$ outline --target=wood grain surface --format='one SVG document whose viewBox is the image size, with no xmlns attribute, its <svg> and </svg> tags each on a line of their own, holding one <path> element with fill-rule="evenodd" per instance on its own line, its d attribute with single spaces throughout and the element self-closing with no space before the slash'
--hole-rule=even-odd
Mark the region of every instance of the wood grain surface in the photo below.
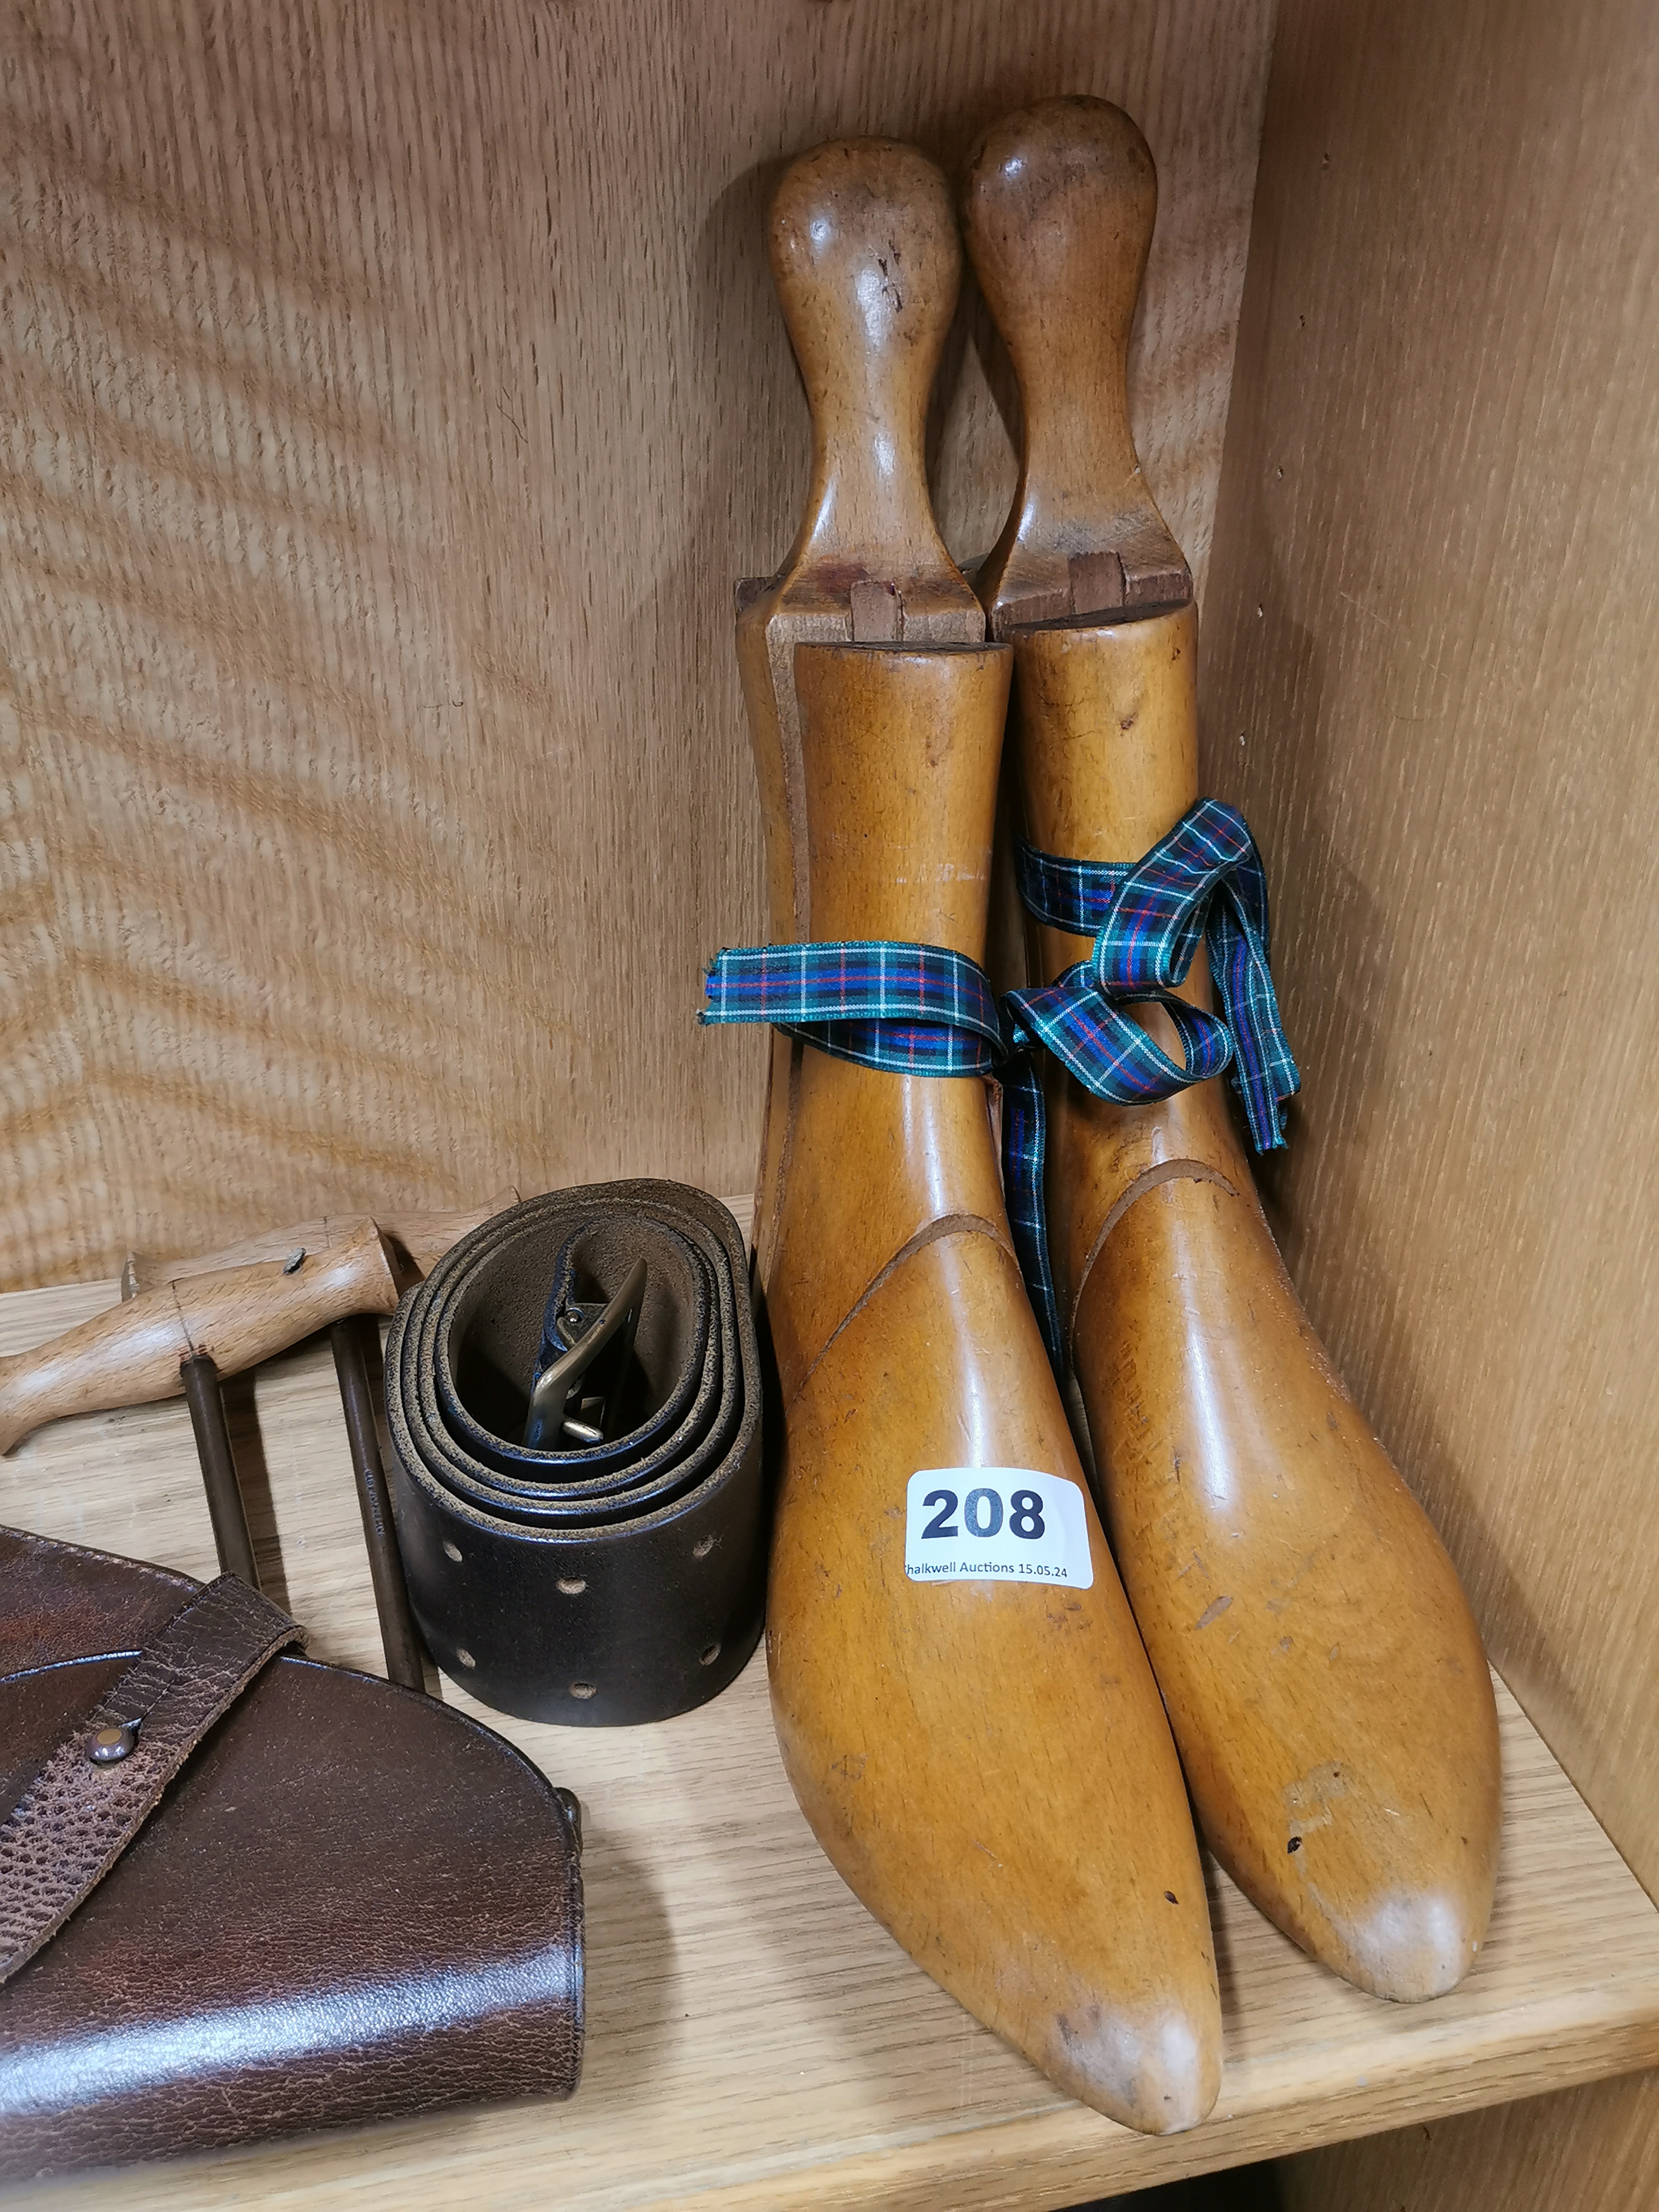
<svg viewBox="0 0 1659 2212">
<path fill-rule="evenodd" d="M 315 1251 L 333 1247 L 351 1227 L 350 1218 L 326 1218 L 267 1228 L 216 1252 L 167 1256 L 128 1251 L 120 1277 L 123 1297 L 186 1275 L 218 1272 L 264 1259 L 289 1257 L 295 1249 Z M 424 1273 L 468 1231 L 520 1202 L 520 1192 L 507 1186 L 480 1206 L 457 1211 L 385 1214 L 375 1222 L 398 1269 Z"/>
<path fill-rule="evenodd" d="M 871 1070 L 811 1048 L 804 1055 L 767 1304 L 783 1419 L 765 1631 L 775 1724 L 795 1796 L 831 1863 L 911 1957 L 1064 2090 L 1114 2118 L 1158 2136 L 1194 2126 L 1215 2104 L 1222 2063 L 1218 1975 L 1190 1809 L 1169 1720 L 1097 1514 L 1014 1250 L 999 1185 L 991 1103 L 982 1082 Z M 795 649 L 811 936 L 831 944 L 858 933 L 983 957 L 998 775 L 1012 654 L 1006 648 L 810 644 Z M 1073 1488 L 1089 1576 L 1061 1591 L 960 1578 L 920 1585 L 910 1576 L 904 1499 L 917 1470 L 1029 1468 Z"/>
<path fill-rule="evenodd" d="M 1315 1326 L 1450 1545 L 1498 1668 L 1650 1891 L 1659 1888 L 1659 1495 L 1654 1482 L 1659 1261 L 1652 1124 L 1659 1048 L 1659 171 L 1648 155 L 1659 110 L 1659 46 L 1641 0 L 1560 11 L 1539 0 L 1446 9 L 1419 0 L 1342 10 L 1288 0 L 1281 12 L 1206 622 L 1206 782 L 1243 805 L 1267 853 L 1274 902 L 1274 963 L 1306 1085 L 1268 1203 Z M 1342 2212 L 1650 2210 L 1653 2084 L 1514 2116 L 1522 2154 L 1493 2177 L 1493 2126 L 1449 2130 L 1431 2156 L 1410 2142 L 1318 2168 Z"/>
<path fill-rule="evenodd" d="M 1491 1937 L 1468 1980 L 1449 1997 L 1405 2008 L 1370 2000 L 1307 1960 L 1211 1869 L 1227 2059 L 1216 2114 L 1185 2136 L 1142 2138 L 1064 2099 L 915 1967 L 840 1884 L 795 1808 L 777 1755 L 759 1657 L 728 1692 L 700 1711 L 655 1727 L 606 1733 L 491 1720 L 585 1803 L 590 2037 L 583 2084 L 568 2106 L 529 2103 L 12 2194 L 7 2206 L 158 2212 L 242 2203 L 403 2212 L 566 2206 L 574 2212 L 835 2207 L 836 2212 L 1045 2212 L 1175 2177 L 1651 2063 L 1659 2057 L 1659 1918 L 1510 1698 L 1500 1690 L 1508 1826 Z M 381 1661 L 338 1402 L 325 1341 L 317 1341 L 228 1386 L 263 1585 L 311 1626 L 313 1652 L 379 1672 Z M 214 1553 L 184 1409 L 174 1403 L 82 1418 L 40 1432 L 0 1467 L 0 1520 L 211 1575 Z M 0 1351 L 20 1350 L 114 1301 L 114 1282 L 0 1297 Z"/>
<path fill-rule="evenodd" d="M 124 1249 L 204 1250 L 278 1220 L 468 1202 L 506 1181 L 530 1189 L 625 1171 L 742 1187 L 753 1174 L 763 1043 L 696 1030 L 702 963 L 762 927 L 760 825 L 731 642 L 732 583 L 780 561 L 794 531 L 809 464 L 805 410 L 766 267 L 764 209 L 786 157 L 830 136 L 866 131 L 918 139 L 948 167 L 1008 106 L 1060 88 L 1107 94 L 1133 111 L 1159 163 L 1163 197 L 1131 382 L 1136 429 L 1159 501 L 1202 574 L 1217 485 L 1274 1 L 964 0 L 943 13 L 892 0 L 577 0 L 443 9 L 356 0 L 18 0 L 0 22 L 5 338 L 0 351 L 0 736 L 7 794 L 0 834 L 0 1282 L 113 1271 Z M 931 440 L 936 497 L 954 550 L 976 555 L 996 536 L 1014 480 L 1011 383 L 971 296 L 954 325 Z"/>
<path fill-rule="evenodd" d="M 1220 1076 L 1155 1106 L 1118 1107 L 1054 1070 L 1049 1079 L 1048 1203 L 1057 1285 L 1112 1546 L 1170 1716 L 1201 1833 L 1243 1891 L 1315 1956 L 1378 1996 L 1410 2001 L 1450 1988 L 1479 1953 L 1501 1840 L 1498 1732 L 1479 1631 L 1445 1548 L 1310 1332 L 1262 1215 Z M 1018 772 L 1030 837 L 1041 849 L 1127 867 L 1169 833 L 1198 798 L 1194 611 L 1188 605 L 1147 620 L 1014 629 Z M 1090 939 L 1044 929 L 1040 975 L 1051 984 L 1090 952 Z M 1195 959 L 1182 993 L 1207 1000 L 1206 963 Z M 1156 1010 L 1165 1051 L 1181 1050 L 1166 1012 Z"/>
<path fill-rule="evenodd" d="M 1134 447 L 1127 391 L 1127 361 L 1158 210 L 1156 162 L 1134 118 L 1110 103 L 1063 94 L 1002 118 L 970 152 L 962 176 L 960 217 L 971 264 L 1018 382 L 1022 421 L 1019 482 L 1001 534 L 975 577 L 994 637 L 1009 636 L 1012 627 L 1129 607 L 1141 609 L 1188 601 L 1193 591 L 1185 557 L 1157 508 Z"/>
<path fill-rule="evenodd" d="M 1274 2162 L 1281 2212 L 1649 2212 L 1659 2201 L 1659 2077 L 1650 2073 L 1445 2120 Z"/>
</svg>

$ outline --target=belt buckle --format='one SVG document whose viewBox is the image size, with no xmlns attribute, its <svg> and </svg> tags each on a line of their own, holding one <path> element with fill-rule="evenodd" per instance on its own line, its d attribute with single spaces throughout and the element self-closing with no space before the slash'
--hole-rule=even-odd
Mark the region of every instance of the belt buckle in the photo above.
<svg viewBox="0 0 1659 2212">
<path fill-rule="evenodd" d="M 536 1378 L 532 1389 L 523 1437 L 524 1447 L 552 1451 L 592 1446 L 610 1440 L 620 1413 L 623 1391 L 648 1274 L 644 1257 L 636 1261 L 620 1291 L 605 1305 L 568 1304 L 564 1309 L 566 1334 L 579 1328 L 579 1340 Z"/>
</svg>

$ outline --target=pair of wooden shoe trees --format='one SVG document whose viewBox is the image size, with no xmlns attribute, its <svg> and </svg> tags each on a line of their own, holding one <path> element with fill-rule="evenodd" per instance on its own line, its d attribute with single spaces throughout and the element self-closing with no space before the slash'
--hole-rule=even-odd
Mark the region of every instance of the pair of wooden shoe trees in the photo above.
<svg viewBox="0 0 1659 2212">
<path fill-rule="evenodd" d="M 1313 1338 L 1262 1217 L 1218 1079 L 1158 1105 L 1121 1109 L 1051 1079 L 1048 1211 L 1069 1352 L 1093 1442 L 1102 1528 L 1012 1249 L 986 1083 L 879 1073 L 774 1036 L 756 1243 L 786 1419 L 767 1632 L 775 1717 L 791 1783 L 826 1853 L 861 1899 L 939 1982 L 1072 2094 L 1137 2129 L 1166 2133 L 1200 2121 L 1220 2082 L 1221 2008 L 1193 1813 L 1214 1855 L 1261 1910 L 1317 1959 L 1379 1996 L 1423 1999 L 1452 1987 L 1476 1954 L 1491 1908 L 1500 1817 L 1496 1712 L 1480 1639 L 1449 1559 Z M 957 224 L 945 179 L 918 151 L 880 141 L 828 145 L 789 169 L 771 214 L 772 266 L 810 401 L 815 447 L 805 519 L 780 575 L 742 593 L 738 644 L 767 824 L 769 923 L 775 941 L 902 939 L 984 957 L 994 809 L 1005 724 L 1016 747 L 1027 836 L 1051 853 L 1134 861 L 1196 798 L 1196 621 L 1187 568 L 1141 480 L 1127 426 L 1125 356 L 1156 208 L 1152 159 L 1130 119 L 1098 100 L 1055 100 L 1008 119 L 974 154 L 960 205 L 969 254 L 1018 376 L 1024 461 L 1009 527 L 970 586 L 941 543 L 925 488 L 926 408 L 961 280 Z M 906 1485 L 919 1469 L 1032 1468 L 1083 1492 L 1094 1579 L 1086 1589 L 906 1577 Z M 1043 981 L 1088 954 L 1088 944 L 1045 929 L 1032 939 Z M 1185 989 L 1209 1003 L 1201 955 Z"/>
</svg>

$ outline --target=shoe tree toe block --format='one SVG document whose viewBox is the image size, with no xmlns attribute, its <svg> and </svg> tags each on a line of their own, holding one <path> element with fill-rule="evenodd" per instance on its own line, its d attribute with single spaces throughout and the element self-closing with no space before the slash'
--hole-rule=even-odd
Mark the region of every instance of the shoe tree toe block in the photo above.
<svg viewBox="0 0 1659 2212">
<path fill-rule="evenodd" d="M 1436 1996 L 1462 1979 L 1484 1940 L 1493 1892 L 1501 1810 L 1496 1711 L 1481 1642 L 1455 1573 L 1433 1528 L 1334 1375 L 1298 1304 L 1255 1200 L 1203 1181 L 1176 1176 L 1145 1192 L 1123 1214 L 1085 1284 L 1075 1327 L 1085 1401 L 1092 1407 L 1115 1552 L 1167 1704 L 1202 1827 L 1240 1888 L 1301 1944 L 1373 1995 L 1401 2001 Z"/>
<path fill-rule="evenodd" d="M 1164 1715 L 1097 1521 L 1089 1513 L 1095 1580 L 1089 1590 L 972 1582 L 914 1584 L 904 1575 L 906 1484 L 919 1467 L 1027 1464 L 1082 1478 L 1012 1259 L 983 1234 L 939 1237 L 907 1258 L 842 1330 L 790 1408 L 785 1478 L 770 1571 L 768 1643 L 775 1719 L 790 1783 L 828 1856 L 865 1905 L 941 1984 L 1069 2094 L 1143 2131 L 1162 2134 L 1196 2124 L 1213 2103 L 1219 2075 L 1219 2003 L 1201 1869 Z"/>
<path fill-rule="evenodd" d="M 769 1587 L 768 1650 L 774 1717 L 791 1783 L 828 1856 L 862 1901 L 933 1978 L 1071 2094 L 1133 2127 L 1159 2133 L 1194 2124 L 1214 2101 L 1220 2065 L 1218 1996 L 1196 1842 L 1169 1726 L 1100 1527 L 1010 1243 L 984 1084 L 863 1070 L 805 1048 L 767 1299 L 784 1405 L 781 1476 Z M 1006 648 L 816 644 L 795 652 L 814 935 L 932 941 L 978 957 L 983 950 L 998 763 L 1011 659 Z M 906 1490 L 916 1472 L 951 1467 L 1030 1468 L 1076 1484 L 1091 1532 L 1093 1587 L 911 1581 L 905 1572 Z"/>
<path fill-rule="evenodd" d="M 1055 1079 L 1048 1194 L 1057 1265 L 1114 1551 L 1164 1698 L 1206 1840 L 1245 1893 L 1304 1948 L 1363 1989 L 1401 2001 L 1437 1996 L 1462 1978 L 1484 1939 L 1496 1877 L 1502 1805 L 1496 1712 L 1480 1637 L 1453 1566 L 1426 1516 L 1340 1383 L 1301 1309 L 1261 1210 L 1219 1079 L 1152 1108 L 1118 1108 Z M 1140 620 L 1016 632 L 1015 714 L 1030 834 L 1048 848 L 1113 863 L 1138 858 L 1197 795 L 1196 616 L 1188 607 Z M 1036 933 L 1046 976 L 1083 954 L 1081 940 L 1046 930 Z M 1201 959 L 1182 989 L 1211 1003 Z"/>
</svg>

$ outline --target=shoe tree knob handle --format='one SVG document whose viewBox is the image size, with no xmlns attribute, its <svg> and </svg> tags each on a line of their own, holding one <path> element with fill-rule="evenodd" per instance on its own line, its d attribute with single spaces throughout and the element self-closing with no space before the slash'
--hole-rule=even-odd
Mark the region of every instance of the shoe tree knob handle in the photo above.
<svg viewBox="0 0 1659 2212">
<path fill-rule="evenodd" d="M 830 142 L 794 161 L 783 177 L 773 202 L 769 238 L 772 273 L 806 391 L 812 423 L 811 478 L 800 535 L 785 568 L 800 580 L 814 570 L 843 600 L 851 582 L 870 577 L 902 586 L 908 578 L 957 573 L 939 536 L 927 493 L 924 444 L 928 400 L 959 293 L 962 260 L 949 187 L 940 170 L 917 149 L 891 141 Z"/>
<path fill-rule="evenodd" d="M 1184 562 L 1142 481 L 1128 416 L 1127 357 L 1133 321 L 1151 246 L 1158 198 L 1155 163 L 1142 132 L 1122 110 L 1095 98 L 1058 97 L 1011 115 L 988 131 L 970 155 L 962 190 L 963 225 L 973 267 L 1017 373 L 1024 419 L 1024 450 L 1018 494 L 1007 528 L 977 582 L 993 618 L 1010 616 L 1019 601 L 1063 590 L 1066 605 L 1024 606 L 1013 619 L 1026 622 L 1170 602 L 1191 595 Z"/>
</svg>

